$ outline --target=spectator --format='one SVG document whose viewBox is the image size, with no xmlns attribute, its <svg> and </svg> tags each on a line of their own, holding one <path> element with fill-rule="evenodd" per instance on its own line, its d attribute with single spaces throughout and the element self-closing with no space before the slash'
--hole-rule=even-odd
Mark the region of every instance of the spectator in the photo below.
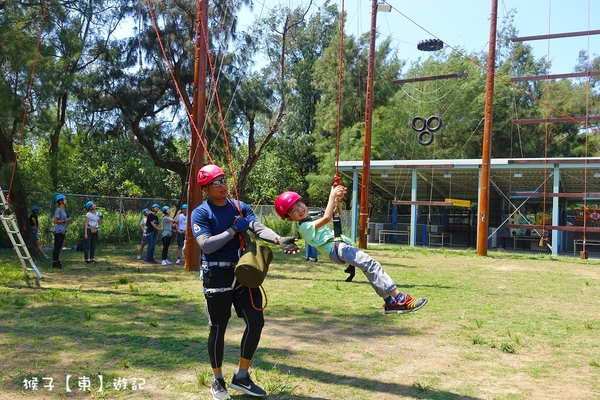
<svg viewBox="0 0 600 400">
<path fill-rule="evenodd" d="M 31 209 L 30 222 L 31 224 L 33 237 L 35 241 L 38 252 L 45 258 L 50 258 L 45 253 L 41 244 L 38 233 L 39 225 L 38 218 L 40 207 L 34 205 Z"/>
<path fill-rule="evenodd" d="M 57 204 L 52 221 L 54 225 L 53 230 L 54 240 L 53 259 L 52 268 L 62 269 L 63 267 L 59 259 L 60 253 L 66 236 L 67 224 L 71 219 L 66 212 L 67 197 L 63 194 L 59 194 L 54 198 Z"/>
<path fill-rule="evenodd" d="M 97 205 L 92 201 L 88 201 L 85 205 L 86 210 L 88 211 L 85 216 L 84 233 L 84 247 L 83 245 L 85 264 L 95 264 L 95 252 L 98 240 L 98 233 L 99 227 L 103 222 L 103 217 L 97 210 Z"/>
<path fill-rule="evenodd" d="M 177 233 L 177 257 L 176 264 L 180 264 L 182 256 L 184 246 L 186 238 L 187 227 L 187 223 L 188 215 L 187 217 L 188 205 L 184 203 L 181 208 L 175 216 Z"/>
<path fill-rule="evenodd" d="M 147 233 L 146 223 L 147 219 L 147 214 L 151 211 L 147 208 L 144 208 L 142 212 L 143 213 L 143 217 L 140 222 L 140 227 L 142 231 L 142 235 L 140 245 L 138 252 L 137 260 L 141 260 L 144 248 L 148 244 Z"/>
<path fill-rule="evenodd" d="M 158 220 L 157 213 L 159 209 L 159 205 L 155 203 L 151 208 L 151 212 L 147 214 L 146 226 L 148 243 L 146 251 L 145 263 L 158 264 L 158 263 L 154 258 L 154 253 L 156 244 L 156 240 L 157 232 L 162 229 L 158 226 Z"/>
<path fill-rule="evenodd" d="M 171 208 L 168 206 L 163 206 L 161 210 L 163 212 L 162 225 L 162 233 L 161 237 L 163 245 L 162 254 L 162 265 L 168 265 L 172 264 L 168 259 L 168 251 L 173 234 L 173 223 L 176 221 L 170 217 L 171 212 Z"/>
</svg>

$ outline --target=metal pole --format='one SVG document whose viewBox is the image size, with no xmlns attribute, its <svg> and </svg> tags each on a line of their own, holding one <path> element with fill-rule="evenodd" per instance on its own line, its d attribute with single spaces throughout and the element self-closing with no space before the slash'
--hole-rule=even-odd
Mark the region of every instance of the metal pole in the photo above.
<svg viewBox="0 0 600 400">
<path fill-rule="evenodd" d="M 366 94 L 365 121 L 365 130 L 363 152 L 363 157 L 360 206 L 359 225 L 359 248 L 367 249 L 367 221 L 369 217 L 369 206 L 370 174 L 371 142 L 373 100 L 374 77 L 375 63 L 376 20 L 377 12 L 377 0 L 372 0 L 371 21 L 370 40 L 368 64 L 368 72 Z"/>
<path fill-rule="evenodd" d="M 189 157 L 190 163 L 188 177 L 188 216 L 192 216 L 190 211 L 200 205 L 203 199 L 201 188 L 196 183 L 196 173 L 204 164 L 204 148 L 199 140 L 207 143 L 204 126 L 206 107 L 206 75 L 208 51 L 204 37 L 208 30 L 208 0 L 201 0 L 197 6 L 194 76 L 194 87 L 192 115 L 194 119 L 193 123 Z M 186 251 L 185 270 L 200 271 L 200 249 L 193 237 L 190 220 L 187 225 L 186 236 Z"/>
<path fill-rule="evenodd" d="M 493 108 L 494 90 L 494 79 L 496 48 L 496 44 L 497 8 L 498 0 L 492 0 L 492 6 L 490 24 L 490 30 L 489 47 L 487 67 L 485 113 L 485 119 L 482 152 L 482 163 L 480 184 L 479 188 L 480 192 L 480 201 L 479 208 L 477 240 L 477 253 L 481 256 L 487 256 L 487 242 L 489 222 L 490 179 L 492 140 Z"/>
</svg>

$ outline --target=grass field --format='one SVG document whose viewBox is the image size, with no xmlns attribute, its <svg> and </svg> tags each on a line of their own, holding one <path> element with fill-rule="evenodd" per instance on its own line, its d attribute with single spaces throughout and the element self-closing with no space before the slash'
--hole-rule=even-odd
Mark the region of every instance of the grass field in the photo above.
<svg viewBox="0 0 600 400">
<path fill-rule="evenodd" d="M 307 263 L 302 255 L 288 256 L 277 250 L 264 286 L 267 295 L 266 322 L 260 346 L 253 362 L 252 377 L 275 399 L 600 399 L 600 261 L 538 255 L 518 255 L 494 252 L 483 258 L 473 252 L 374 245 L 368 252 L 378 260 L 403 290 L 416 297 L 428 297 L 429 303 L 424 309 L 409 315 L 383 315 L 382 303 L 359 270 L 353 283 L 346 283 L 343 268 L 321 260 Z M 198 273 L 185 271 L 179 266 L 149 266 L 135 260 L 136 246 L 100 247 L 95 267 L 82 264 L 83 254 L 65 250 L 61 257 L 66 269 L 52 270 L 47 260 L 39 261 L 45 280 L 25 279 L 20 264 L 11 251 L 0 252 L 0 399 L 52 399 L 75 398 L 121 399 L 212 399 L 208 390 L 212 377 L 205 346 L 208 330 Z M 224 372 L 228 382 L 236 368 L 243 322 L 233 317 L 227 330 Z M 231 389 L 232 398 L 249 398 Z M 38 389 L 31 389 L 37 378 Z"/>
</svg>

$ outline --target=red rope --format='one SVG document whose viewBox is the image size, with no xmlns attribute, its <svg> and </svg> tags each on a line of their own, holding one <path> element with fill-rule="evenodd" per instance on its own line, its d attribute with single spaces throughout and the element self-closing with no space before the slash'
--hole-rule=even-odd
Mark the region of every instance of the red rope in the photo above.
<svg viewBox="0 0 600 400">
<path fill-rule="evenodd" d="M 248 288 L 249 293 L 250 297 L 251 304 L 253 308 L 257 311 L 262 311 L 267 307 L 268 303 L 266 292 L 262 285 L 261 284 L 260 288 L 263 292 L 265 300 L 265 303 L 263 307 L 261 308 L 255 306 L 253 299 L 252 293 L 252 289 L 250 288 Z"/>
<path fill-rule="evenodd" d="M 343 67 L 343 55 L 344 21 L 344 0 L 341 2 L 340 25 L 339 56 L 338 84 L 337 111 L 337 128 L 336 141 L 335 164 L 334 186 L 338 186 L 340 182 L 339 173 L 339 160 L 340 148 L 341 126 L 341 111 L 342 89 Z"/>
<path fill-rule="evenodd" d="M 19 154 L 27 115 L 29 107 L 29 103 L 31 96 L 36 67 L 39 55 L 39 50 L 43 33 L 43 29 L 47 8 L 48 0 L 44 2 L 43 11 L 36 48 L 30 80 L 24 107 L 22 122 L 19 133 L 19 139 L 17 142 L 17 150 L 15 154 L 8 191 L 6 196 L 7 202 L 10 202 L 10 195 L 14 179 Z"/>
<path fill-rule="evenodd" d="M 161 37 L 155 17 L 149 0 L 147 0 L 147 4 L 149 12 L 157 38 L 162 54 L 179 97 L 183 104 L 186 113 L 191 123 L 193 134 L 196 134 L 203 149 L 210 162 L 214 164 L 214 162 L 206 146 L 198 128 L 194 122 L 194 119 L 184 100 L 181 90 L 174 75 L 172 67 L 168 59 Z"/>
</svg>

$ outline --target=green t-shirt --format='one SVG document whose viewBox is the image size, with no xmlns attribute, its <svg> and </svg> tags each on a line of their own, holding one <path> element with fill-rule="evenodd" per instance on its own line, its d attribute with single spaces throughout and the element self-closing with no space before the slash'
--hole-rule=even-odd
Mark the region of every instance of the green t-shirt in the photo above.
<svg viewBox="0 0 600 400">
<path fill-rule="evenodd" d="M 322 254 L 328 256 L 334 244 L 334 239 L 335 237 L 334 232 L 327 224 L 318 229 L 315 229 L 315 221 L 307 221 L 300 224 L 299 230 L 306 243 L 307 244 L 314 247 Z M 342 234 L 342 238 L 345 243 L 351 244 L 351 240 Z"/>
</svg>

